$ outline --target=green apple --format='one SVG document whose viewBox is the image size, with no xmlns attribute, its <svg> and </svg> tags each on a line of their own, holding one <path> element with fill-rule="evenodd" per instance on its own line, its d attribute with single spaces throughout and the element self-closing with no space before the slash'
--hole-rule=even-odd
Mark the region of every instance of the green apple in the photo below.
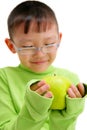
<svg viewBox="0 0 87 130">
<path fill-rule="evenodd" d="M 60 110 L 65 108 L 65 97 L 67 93 L 67 89 L 69 88 L 71 84 L 70 80 L 65 77 L 61 76 L 47 76 L 43 79 L 47 82 L 46 83 L 50 85 L 50 92 L 51 90 L 54 96 L 53 103 L 52 101 L 51 109 L 59 109 Z"/>
</svg>

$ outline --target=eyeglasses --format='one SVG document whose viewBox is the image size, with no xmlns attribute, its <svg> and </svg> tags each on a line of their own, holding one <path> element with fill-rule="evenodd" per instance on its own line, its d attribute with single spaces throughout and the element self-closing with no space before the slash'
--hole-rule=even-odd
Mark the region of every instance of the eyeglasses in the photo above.
<svg viewBox="0 0 87 130">
<path fill-rule="evenodd" d="M 56 51 L 56 50 L 59 46 L 59 44 L 55 43 L 50 43 L 52 44 L 48 44 L 42 47 L 41 47 L 27 46 L 19 48 L 14 44 L 14 46 L 17 52 L 18 52 L 22 55 L 29 55 L 27 54 L 32 55 L 30 54 L 35 54 L 36 51 L 41 51 L 46 54 L 46 53 L 50 53 Z"/>
</svg>

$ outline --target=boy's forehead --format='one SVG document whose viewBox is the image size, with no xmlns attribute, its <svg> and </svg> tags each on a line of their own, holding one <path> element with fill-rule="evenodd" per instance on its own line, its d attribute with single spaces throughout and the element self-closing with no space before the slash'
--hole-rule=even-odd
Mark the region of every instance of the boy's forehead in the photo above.
<svg viewBox="0 0 87 130">
<path fill-rule="evenodd" d="M 26 35 L 29 33 L 35 33 L 33 32 L 37 33 L 41 33 L 54 32 L 52 31 L 57 32 L 58 32 L 58 29 L 56 23 L 52 22 L 54 23 L 48 22 L 50 23 L 46 23 L 42 22 L 39 26 L 36 22 L 31 22 L 29 26 L 28 26 L 23 22 L 17 26 L 14 27 L 14 34 L 19 33 L 21 34 L 22 33 Z M 26 28 L 27 28 L 27 32 L 25 33 Z"/>
<path fill-rule="evenodd" d="M 37 33 L 41 32 L 45 32 L 50 30 L 54 27 L 55 27 L 55 31 L 58 31 L 58 28 L 55 22 L 53 21 L 48 21 L 50 20 L 46 21 L 44 20 L 40 22 L 38 22 L 34 20 L 33 19 L 30 23 L 24 22 L 20 23 L 19 25 L 14 27 L 14 31 L 17 31 L 18 29 L 22 31 L 22 32 L 27 34 L 29 32 L 37 32 Z"/>
<path fill-rule="evenodd" d="M 30 41 L 45 40 L 49 40 L 54 39 L 54 40 L 58 39 L 58 33 L 57 28 L 55 24 L 52 24 L 50 28 L 45 30 L 46 31 L 42 31 L 40 32 L 36 31 L 36 27 L 35 29 L 36 25 L 34 24 L 31 25 L 33 26 L 30 26 L 28 33 L 25 34 L 24 31 L 24 23 L 23 23 L 19 26 L 18 27 L 15 31 L 14 38 L 14 40 L 17 40 L 18 42 L 25 41 Z"/>
</svg>

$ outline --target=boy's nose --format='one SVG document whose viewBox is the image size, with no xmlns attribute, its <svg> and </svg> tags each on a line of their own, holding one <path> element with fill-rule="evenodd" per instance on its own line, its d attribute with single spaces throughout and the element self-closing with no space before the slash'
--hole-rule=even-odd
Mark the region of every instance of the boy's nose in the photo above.
<svg viewBox="0 0 87 130">
<path fill-rule="evenodd" d="M 45 54 L 41 48 L 37 48 L 35 52 L 36 55 L 43 56 Z"/>
</svg>

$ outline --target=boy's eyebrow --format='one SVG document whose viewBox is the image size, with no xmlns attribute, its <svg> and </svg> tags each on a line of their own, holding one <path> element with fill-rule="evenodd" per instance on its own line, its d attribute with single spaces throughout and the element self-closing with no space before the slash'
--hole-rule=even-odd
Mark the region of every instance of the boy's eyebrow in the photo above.
<svg viewBox="0 0 87 130">
<path fill-rule="evenodd" d="M 45 40 L 57 40 L 59 38 L 56 36 L 51 36 L 53 37 L 49 36 L 51 37 L 46 37 Z"/>
<path fill-rule="evenodd" d="M 21 43 L 22 41 L 22 43 L 25 42 L 30 42 L 34 40 L 32 39 L 22 39 L 17 42 Z"/>
<path fill-rule="evenodd" d="M 33 42 L 34 41 L 35 43 L 36 40 L 32 38 L 24 39 L 25 38 L 18 40 L 20 41 L 15 41 L 20 44 L 21 43 Z M 58 36 L 53 35 L 51 36 L 50 36 L 46 37 L 48 36 L 44 37 L 44 41 L 54 40 L 58 40 Z"/>
<path fill-rule="evenodd" d="M 19 43 L 24 42 L 28 42 L 35 41 L 35 39 L 30 38 L 28 39 L 22 39 L 18 41 Z M 52 36 L 48 37 L 45 37 L 45 40 L 55 40 L 59 38 L 57 36 L 51 37 Z"/>
</svg>

